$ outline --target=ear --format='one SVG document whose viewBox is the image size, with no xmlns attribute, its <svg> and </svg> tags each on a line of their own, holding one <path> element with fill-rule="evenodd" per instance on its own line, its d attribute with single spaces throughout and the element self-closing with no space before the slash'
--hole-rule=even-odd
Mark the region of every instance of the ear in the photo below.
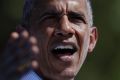
<svg viewBox="0 0 120 80">
<path fill-rule="evenodd" d="M 96 44 L 98 38 L 98 34 L 97 29 L 96 27 L 90 27 L 90 41 L 88 51 L 89 53 L 92 52 Z"/>
</svg>

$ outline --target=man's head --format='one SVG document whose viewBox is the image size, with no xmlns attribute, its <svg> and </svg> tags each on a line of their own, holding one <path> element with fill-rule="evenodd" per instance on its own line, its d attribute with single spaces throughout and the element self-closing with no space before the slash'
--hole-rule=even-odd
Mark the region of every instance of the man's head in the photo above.
<svg viewBox="0 0 120 80">
<path fill-rule="evenodd" d="M 22 23 L 25 27 L 25 25 L 29 25 L 29 20 L 33 6 L 33 4 L 35 0 L 25 0 L 24 4 L 23 15 L 22 19 Z M 92 11 L 91 7 L 90 0 L 85 0 L 86 2 L 87 9 L 87 13 L 89 18 L 89 25 L 92 26 L 93 26 L 93 20 Z"/>
<path fill-rule="evenodd" d="M 92 52 L 92 51 L 95 46 L 97 39 L 97 31 L 95 27 L 92 27 L 93 23 L 92 18 L 92 13 L 90 5 L 89 6 L 89 1 L 83 0 L 26 0 L 29 2 L 26 4 L 30 5 L 26 7 L 30 7 L 29 10 L 25 9 L 25 14 L 23 20 L 24 18 L 25 26 L 30 29 L 29 30 L 30 34 L 31 34 L 36 37 L 37 41 L 38 41 L 38 45 L 40 52 L 37 54 L 35 54 L 35 59 L 38 64 L 37 68 L 37 72 L 44 77 L 51 80 L 70 80 L 74 79 L 74 78 L 80 69 L 86 57 L 88 52 Z M 27 13 L 27 18 L 26 16 Z"/>
</svg>

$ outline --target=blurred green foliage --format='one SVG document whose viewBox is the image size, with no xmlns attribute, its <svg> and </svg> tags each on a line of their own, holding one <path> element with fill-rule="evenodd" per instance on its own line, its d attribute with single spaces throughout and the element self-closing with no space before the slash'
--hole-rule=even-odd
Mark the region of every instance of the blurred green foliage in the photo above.
<svg viewBox="0 0 120 80">
<path fill-rule="evenodd" d="M 89 53 L 87 58 L 81 70 L 76 78 L 76 80 L 120 80 L 120 8 L 120 0 L 92 0 L 93 13 L 94 17 L 94 25 L 97 26 L 99 33 L 99 39 L 96 47 L 93 53 Z M 19 24 L 21 19 L 23 6 L 23 1 L 25 0 L 1 0 L 0 3 L 0 50 L 2 50 L 2 49 L 6 43 L 6 42 L 9 37 L 9 33 L 10 35 L 11 31 L 14 31 L 17 24 Z"/>
</svg>

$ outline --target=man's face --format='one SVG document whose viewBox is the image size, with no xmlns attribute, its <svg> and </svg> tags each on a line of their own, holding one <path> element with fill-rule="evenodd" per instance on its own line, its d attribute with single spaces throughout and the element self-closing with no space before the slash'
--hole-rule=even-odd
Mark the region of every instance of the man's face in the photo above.
<svg viewBox="0 0 120 80">
<path fill-rule="evenodd" d="M 96 41 L 95 36 L 96 29 L 92 27 L 89 27 L 88 20 L 87 9 L 85 0 L 37 0 L 34 4 L 34 6 L 32 10 L 30 21 L 31 28 L 30 29 L 31 34 L 35 36 L 37 38 L 38 44 L 40 50 L 39 54 L 35 54 L 35 59 L 38 63 L 38 73 L 42 74 L 45 77 L 49 79 L 56 80 L 68 80 L 73 79 L 78 72 L 80 68 L 84 61 L 88 51 L 90 51 L 91 52 L 94 47 Z"/>
</svg>

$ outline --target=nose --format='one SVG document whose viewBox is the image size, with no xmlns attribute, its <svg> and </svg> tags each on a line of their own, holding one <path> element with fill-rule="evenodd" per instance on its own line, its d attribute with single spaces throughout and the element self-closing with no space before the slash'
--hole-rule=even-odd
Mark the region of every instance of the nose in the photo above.
<svg viewBox="0 0 120 80">
<path fill-rule="evenodd" d="M 63 15 L 60 19 L 57 27 L 55 31 L 55 36 L 57 37 L 59 37 L 63 38 L 61 37 L 67 38 L 72 37 L 74 33 L 75 33 L 73 27 L 72 29 L 72 24 L 71 26 L 67 16 L 65 15 Z"/>
</svg>

